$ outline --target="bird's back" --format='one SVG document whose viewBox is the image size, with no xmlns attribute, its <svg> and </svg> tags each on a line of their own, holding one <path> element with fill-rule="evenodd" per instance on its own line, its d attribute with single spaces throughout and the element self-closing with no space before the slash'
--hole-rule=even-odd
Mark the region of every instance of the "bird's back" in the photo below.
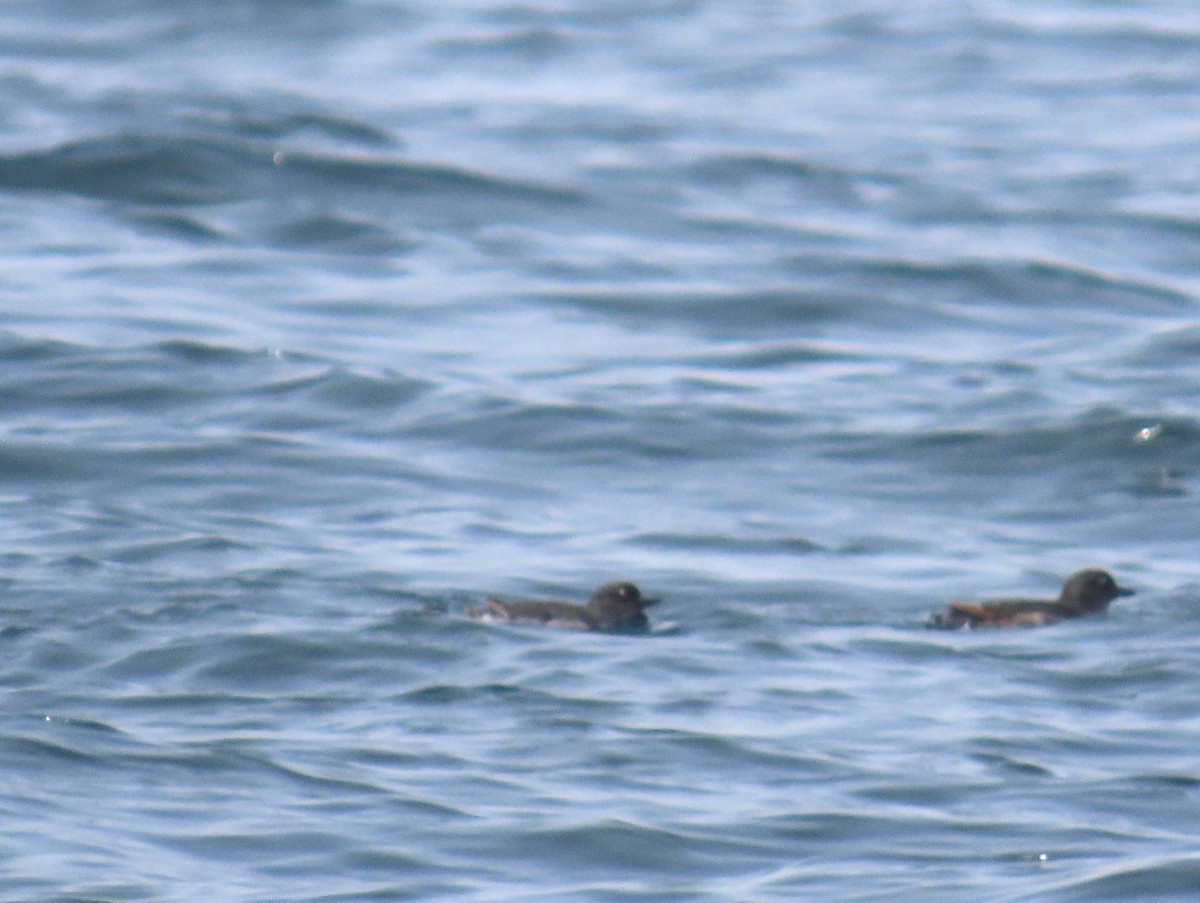
<svg viewBox="0 0 1200 903">
<path fill-rule="evenodd" d="M 1071 616 L 1058 603 L 1029 600 L 997 600 L 983 603 L 964 601 L 949 601 L 947 612 L 935 614 L 932 624 L 939 627 L 999 627 L 1038 626 L 1057 622 Z"/>
</svg>

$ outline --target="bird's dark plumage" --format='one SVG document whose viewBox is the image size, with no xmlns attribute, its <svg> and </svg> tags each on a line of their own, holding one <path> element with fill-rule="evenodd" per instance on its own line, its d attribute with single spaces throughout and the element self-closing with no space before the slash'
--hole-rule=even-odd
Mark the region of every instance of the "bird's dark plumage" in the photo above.
<svg viewBox="0 0 1200 903">
<path fill-rule="evenodd" d="M 490 598 L 486 599 L 486 608 L 470 609 L 468 615 L 485 620 L 501 620 L 518 623 L 530 623 L 553 627 L 593 631 L 622 632 L 644 631 L 650 626 L 644 608 L 657 603 L 657 599 L 644 597 L 634 584 L 626 582 L 611 582 L 599 588 L 585 605 L 581 605 L 553 600 L 520 602 Z"/>
<path fill-rule="evenodd" d="M 1017 599 L 1004 599 L 984 602 L 950 601 L 946 612 L 933 614 L 930 624 L 932 627 L 957 628 L 1039 626 L 1070 619 L 1104 614 L 1115 597 L 1133 595 L 1133 590 L 1119 586 L 1108 572 L 1098 569 L 1085 569 L 1076 573 L 1065 583 L 1057 601 Z"/>
</svg>

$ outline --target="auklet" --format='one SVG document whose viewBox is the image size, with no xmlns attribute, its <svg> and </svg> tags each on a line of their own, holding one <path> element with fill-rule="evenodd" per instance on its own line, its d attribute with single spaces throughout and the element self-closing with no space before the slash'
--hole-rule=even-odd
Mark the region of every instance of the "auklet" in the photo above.
<svg viewBox="0 0 1200 903">
<path fill-rule="evenodd" d="M 643 596 L 637 586 L 628 582 L 611 582 L 599 588 L 585 605 L 550 600 L 544 601 L 513 602 L 490 597 L 486 599 L 486 608 L 468 609 L 468 616 L 486 620 L 500 620 L 518 623 L 531 623 L 545 626 L 578 630 L 616 632 L 636 632 L 648 629 L 649 624 L 644 608 L 657 603 L 658 599 Z"/>
<path fill-rule="evenodd" d="M 1057 602 L 1020 599 L 1005 599 L 982 602 L 950 601 L 946 612 L 933 614 L 929 626 L 941 628 L 1019 627 L 1053 624 L 1064 620 L 1106 614 L 1109 605 L 1115 598 L 1134 594 L 1134 590 L 1119 586 L 1108 572 L 1098 569 L 1084 569 L 1071 576 L 1064 585 Z"/>
</svg>

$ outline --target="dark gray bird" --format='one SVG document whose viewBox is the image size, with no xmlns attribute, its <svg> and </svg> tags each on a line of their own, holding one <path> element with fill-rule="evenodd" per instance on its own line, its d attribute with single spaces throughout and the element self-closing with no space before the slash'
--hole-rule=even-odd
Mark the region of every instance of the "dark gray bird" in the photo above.
<svg viewBox="0 0 1200 903">
<path fill-rule="evenodd" d="M 599 588 L 584 605 L 552 600 L 520 602 L 486 598 L 486 608 L 468 609 L 468 616 L 485 620 L 500 620 L 518 623 L 531 623 L 552 627 L 590 631 L 633 632 L 648 630 L 649 622 L 645 612 L 646 607 L 656 604 L 660 600 L 643 596 L 637 586 L 628 582 L 610 582 Z"/>
<path fill-rule="evenodd" d="M 1105 614 L 1111 602 L 1118 597 L 1135 594 L 1132 589 L 1119 586 L 1109 572 L 1098 569 L 1085 569 L 1076 573 L 1068 579 L 1056 601 L 1048 601 L 1021 599 L 1004 599 L 981 602 L 950 601 L 946 612 L 933 614 L 930 627 L 952 628 L 1040 626 L 1071 619 Z"/>
</svg>

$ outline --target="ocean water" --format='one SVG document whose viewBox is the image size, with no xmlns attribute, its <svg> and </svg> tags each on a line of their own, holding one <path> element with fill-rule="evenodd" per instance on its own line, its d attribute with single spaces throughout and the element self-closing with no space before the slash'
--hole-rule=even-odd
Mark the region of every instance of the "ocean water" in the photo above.
<svg viewBox="0 0 1200 903">
<path fill-rule="evenodd" d="M 412 2 L 49 2 L 0 8 L 0 897 L 34 901 L 737 900 L 1108 901 L 1193 899 L 1200 884 L 1200 132 L 1200 10 L 1183 0 L 910 2 Z M 1051 595 L 1082 566 L 1103 566 L 1138 592 L 1101 618 L 1034 631 L 941 633 L 922 625 L 947 597 Z M 578 598 L 619 577 L 663 598 L 648 636 L 614 636 L 475 623 L 464 612 L 489 594 Z"/>
</svg>

